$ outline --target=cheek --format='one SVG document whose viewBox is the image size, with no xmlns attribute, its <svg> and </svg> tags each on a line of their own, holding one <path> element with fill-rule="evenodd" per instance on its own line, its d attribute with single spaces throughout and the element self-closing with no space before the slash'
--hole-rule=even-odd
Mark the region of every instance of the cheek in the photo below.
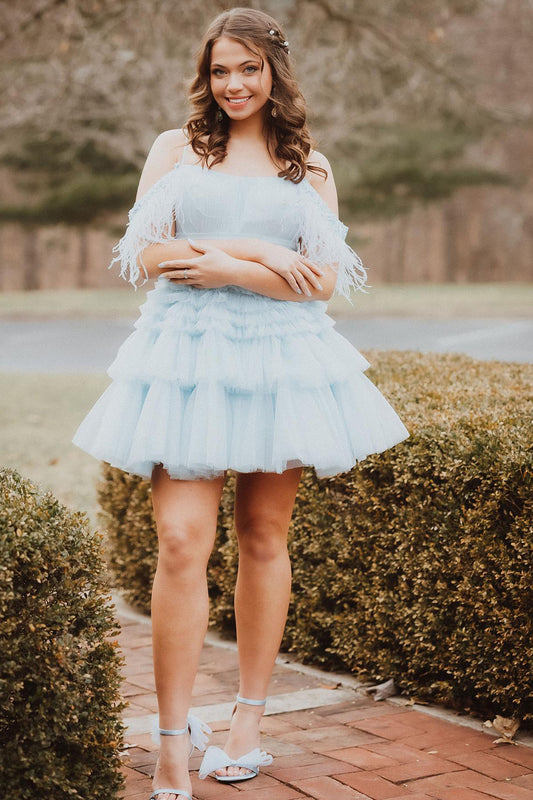
<svg viewBox="0 0 533 800">
<path fill-rule="evenodd" d="M 260 77 L 260 76 L 256 78 L 255 83 L 256 91 L 268 96 L 269 90 L 271 86 L 271 81 L 265 77 L 267 76 Z"/>
</svg>

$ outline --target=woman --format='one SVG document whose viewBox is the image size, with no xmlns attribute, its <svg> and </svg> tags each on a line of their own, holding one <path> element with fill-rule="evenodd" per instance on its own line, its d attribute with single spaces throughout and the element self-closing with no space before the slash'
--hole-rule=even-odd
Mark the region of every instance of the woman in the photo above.
<svg viewBox="0 0 533 800">
<path fill-rule="evenodd" d="M 345 472 L 370 453 L 380 452 L 408 437 L 407 430 L 383 396 L 363 373 L 369 364 L 334 328 L 325 306 L 334 291 L 348 296 L 350 288 L 363 288 L 366 275 L 359 258 L 344 240 L 347 229 L 338 219 L 336 187 L 327 158 L 311 148 L 303 99 L 294 77 L 287 42 L 276 20 L 258 10 L 237 8 L 219 14 L 205 33 L 190 97 L 194 109 L 183 130 L 170 130 L 157 137 L 145 164 L 126 233 L 117 247 L 122 273 L 135 287 L 142 267 L 146 279 L 157 278 L 130 337 L 124 342 L 107 373 L 114 379 L 77 430 L 73 442 L 96 457 L 129 472 L 150 478 L 160 551 L 152 592 L 153 652 L 161 737 L 152 798 L 167 800 L 192 796 L 188 771 L 189 739 L 203 750 L 208 728 L 187 712 L 208 620 L 207 563 L 214 543 L 218 509 L 227 469 L 236 471 L 235 523 L 239 546 L 239 567 L 234 599 L 241 680 L 225 748 L 208 747 L 199 775 L 229 781 L 252 779 L 273 758 L 260 750 L 260 722 L 287 615 L 291 581 L 287 534 L 303 465 L 313 465 L 319 477 Z"/>
</svg>

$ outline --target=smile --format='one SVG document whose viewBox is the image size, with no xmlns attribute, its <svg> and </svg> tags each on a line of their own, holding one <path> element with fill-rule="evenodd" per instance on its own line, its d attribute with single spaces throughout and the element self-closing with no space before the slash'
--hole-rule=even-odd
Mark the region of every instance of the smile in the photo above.
<svg viewBox="0 0 533 800">
<path fill-rule="evenodd" d="M 247 102 L 250 98 L 250 95 L 249 97 L 243 98 L 233 98 L 235 99 L 230 98 L 226 98 L 229 103 L 235 105 L 242 105 Z"/>
</svg>

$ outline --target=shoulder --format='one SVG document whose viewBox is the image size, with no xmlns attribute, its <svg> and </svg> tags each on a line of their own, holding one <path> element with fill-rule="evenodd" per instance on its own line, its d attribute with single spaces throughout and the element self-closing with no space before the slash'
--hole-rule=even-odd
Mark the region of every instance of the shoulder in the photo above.
<svg viewBox="0 0 533 800">
<path fill-rule="evenodd" d="M 162 177 L 172 169 L 181 157 L 182 152 L 187 140 L 183 129 L 172 129 L 160 133 L 154 141 L 149 152 L 140 178 L 137 196 L 137 201 L 155 183 Z"/>
<path fill-rule="evenodd" d="M 306 164 L 321 167 L 327 171 L 327 177 L 320 173 L 307 170 L 306 178 L 312 186 L 322 198 L 336 216 L 338 216 L 338 200 L 336 187 L 331 166 L 327 158 L 322 153 L 312 150 Z"/>
</svg>

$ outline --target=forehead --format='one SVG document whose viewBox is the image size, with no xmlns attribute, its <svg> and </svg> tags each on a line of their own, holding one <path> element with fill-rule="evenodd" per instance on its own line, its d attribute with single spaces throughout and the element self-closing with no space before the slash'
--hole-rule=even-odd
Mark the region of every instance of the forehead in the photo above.
<svg viewBox="0 0 533 800">
<path fill-rule="evenodd" d="M 211 63 L 218 63 L 225 66 L 238 66 L 243 62 L 250 59 L 259 61 L 259 57 L 239 41 L 223 36 L 214 41 L 211 51 Z"/>
</svg>

